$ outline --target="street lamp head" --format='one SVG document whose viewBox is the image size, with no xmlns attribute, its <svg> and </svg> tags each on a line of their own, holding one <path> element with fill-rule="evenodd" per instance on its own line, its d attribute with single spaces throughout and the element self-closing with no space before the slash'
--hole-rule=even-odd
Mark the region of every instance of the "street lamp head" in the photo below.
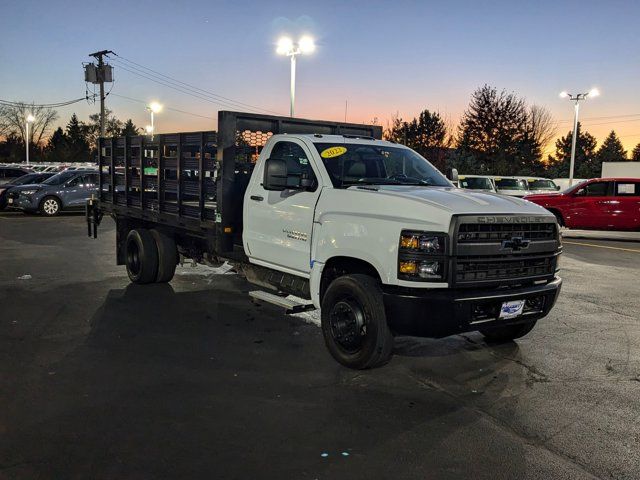
<svg viewBox="0 0 640 480">
<path fill-rule="evenodd" d="M 158 113 L 162 110 L 163 106 L 157 102 L 151 102 L 148 108 L 151 111 L 154 113 Z"/>
<path fill-rule="evenodd" d="M 569 95 L 570 94 L 566 91 L 563 91 L 559 94 L 560 98 L 567 98 Z"/>
<path fill-rule="evenodd" d="M 588 96 L 591 97 L 596 97 L 600 95 L 600 93 L 598 89 L 597 88 L 593 88 L 588 92 Z"/>
<path fill-rule="evenodd" d="M 154 129 L 151 125 L 147 125 L 145 128 L 146 133 L 150 135 L 151 134 L 152 134 Z"/>
<path fill-rule="evenodd" d="M 300 52 L 304 54 L 310 54 L 314 52 L 315 48 L 315 44 L 313 39 L 309 36 L 304 36 L 300 38 L 299 43 L 298 42 Z"/>
<path fill-rule="evenodd" d="M 33 123 L 35 121 L 35 117 L 31 114 L 28 114 L 27 118 L 26 116 L 26 121 L 29 123 Z"/>
<path fill-rule="evenodd" d="M 294 48 L 293 41 L 288 37 L 281 37 L 277 43 L 276 53 L 282 55 L 290 55 Z"/>
</svg>

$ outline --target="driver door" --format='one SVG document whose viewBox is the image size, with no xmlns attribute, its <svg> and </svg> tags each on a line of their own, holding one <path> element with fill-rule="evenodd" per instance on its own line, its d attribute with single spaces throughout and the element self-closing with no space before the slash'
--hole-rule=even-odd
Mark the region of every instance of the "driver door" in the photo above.
<svg viewBox="0 0 640 480">
<path fill-rule="evenodd" d="M 315 209 L 321 190 L 317 180 L 318 176 L 312 164 L 312 156 L 304 143 L 294 139 L 276 142 L 266 158 L 274 158 L 286 161 L 288 172 L 304 176 L 311 180 L 311 186 L 304 189 L 286 189 L 282 191 L 268 191 L 262 186 L 265 164 L 264 160 L 255 172 L 245 195 L 243 240 L 246 253 L 253 262 L 270 267 L 283 267 L 290 270 L 295 274 L 308 275 L 311 269 L 310 264 L 312 230 Z"/>
<path fill-rule="evenodd" d="M 572 197 L 565 216 L 566 224 L 571 228 L 602 229 L 611 226 L 611 214 L 613 198 L 613 182 L 599 181 L 589 183 L 575 192 Z"/>
</svg>

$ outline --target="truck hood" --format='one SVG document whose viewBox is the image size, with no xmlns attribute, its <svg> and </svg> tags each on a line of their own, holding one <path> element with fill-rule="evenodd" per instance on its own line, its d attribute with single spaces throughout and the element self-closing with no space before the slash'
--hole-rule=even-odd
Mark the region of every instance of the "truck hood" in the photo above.
<svg viewBox="0 0 640 480">
<path fill-rule="evenodd" d="M 384 186 L 358 187 L 349 187 L 353 189 L 364 190 L 375 192 L 380 195 L 403 199 L 437 208 L 455 214 L 549 214 L 547 210 L 533 203 L 514 197 L 500 195 L 496 193 L 472 191 L 450 187 L 435 187 L 382 185 Z"/>
</svg>

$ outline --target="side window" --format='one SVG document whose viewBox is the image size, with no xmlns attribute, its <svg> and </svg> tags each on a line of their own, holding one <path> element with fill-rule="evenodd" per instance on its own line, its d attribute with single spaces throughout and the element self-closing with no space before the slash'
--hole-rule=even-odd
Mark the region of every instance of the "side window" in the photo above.
<svg viewBox="0 0 640 480">
<path fill-rule="evenodd" d="M 287 169 L 289 174 L 299 175 L 304 178 L 312 179 L 312 186 L 309 190 L 314 191 L 317 186 L 317 180 L 310 163 L 309 159 L 301 146 L 292 142 L 282 141 L 275 144 L 269 157 L 286 161 Z"/>
<path fill-rule="evenodd" d="M 25 175 L 25 172 L 15 169 L 9 169 L 5 172 L 7 173 L 7 178 L 17 178 L 22 176 Z"/>
<path fill-rule="evenodd" d="M 610 182 L 594 182 L 584 187 L 583 191 L 585 192 L 583 196 L 594 197 L 602 197 L 611 195 L 610 190 Z"/>
<path fill-rule="evenodd" d="M 83 176 L 78 176 L 74 178 L 68 183 L 68 187 L 76 187 L 82 183 Z"/>
<path fill-rule="evenodd" d="M 84 176 L 83 177 L 83 182 L 86 188 L 87 187 L 94 187 L 98 184 L 98 179 L 97 174 L 89 174 Z"/>
<path fill-rule="evenodd" d="M 615 191 L 615 196 L 640 196 L 640 182 L 616 182 Z"/>
</svg>

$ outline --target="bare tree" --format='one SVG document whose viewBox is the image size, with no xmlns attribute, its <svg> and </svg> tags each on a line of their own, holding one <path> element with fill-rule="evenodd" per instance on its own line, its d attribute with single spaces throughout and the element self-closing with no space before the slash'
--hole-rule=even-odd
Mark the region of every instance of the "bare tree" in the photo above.
<svg viewBox="0 0 640 480">
<path fill-rule="evenodd" d="M 537 105 L 533 105 L 529 107 L 528 118 L 528 122 L 530 131 L 534 139 L 538 144 L 543 152 L 549 144 L 550 144 L 555 137 L 557 132 L 557 125 L 554 121 L 551 112 L 545 107 Z"/>
<path fill-rule="evenodd" d="M 35 119 L 31 124 L 29 130 L 29 143 L 37 145 L 41 145 L 47 136 L 55 121 L 59 118 L 56 111 L 50 108 L 20 102 L 10 106 L 4 106 L 0 107 L 0 135 L 5 136 L 14 134 L 25 143 L 26 130 L 25 126 L 28 115 L 31 114 Z"/>
</svg>

